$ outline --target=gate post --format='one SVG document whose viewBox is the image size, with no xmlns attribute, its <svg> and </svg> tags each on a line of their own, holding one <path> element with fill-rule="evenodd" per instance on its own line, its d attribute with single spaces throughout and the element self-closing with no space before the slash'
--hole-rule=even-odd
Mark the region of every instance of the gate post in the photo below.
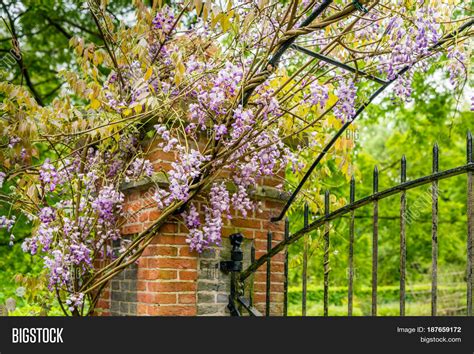
<svg viewBox="0 0 474 354">
<path fill-rule="evenodd" d="M 231 316 L 240 316 L 240 312 L 236 305 L 237 299 L 240 294 L 241 289 L 238 284 L 238 273 L 242 271 L 243 261 L 243 252 L 241 248 L 242 243 L 244 238 L 241 233 L 236 233 L 229 236 L 232 247 L 231 252 L 231 261 L 220 261 L 220 270 L 226 273 L 231 273 L 231 282 L 229 298 L 229 302 L 227 306 L 230 312 Z"/>
</svg>

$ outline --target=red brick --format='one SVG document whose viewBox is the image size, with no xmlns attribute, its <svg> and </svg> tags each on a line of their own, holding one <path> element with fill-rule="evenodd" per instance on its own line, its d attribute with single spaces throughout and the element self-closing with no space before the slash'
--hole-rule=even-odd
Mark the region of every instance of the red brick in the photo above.
<svg viewBox="0 0 474 354">
<path fill-rule="evenodd" d="M 259 229 L 261 228 L 261 222 L 260 220 L 248 219 L 238 218 L 236 218 L 231 220 L 232 226 L 244 228 Z"/>
<path fill-rule="evenodd" d="M 154 162 L 160 160 L 165 161 L 172 162 L 176 160 L 175 155 L 173 152 L 168 152 L 168 153 L 158 149 L 159 150 L 155 150 L 148 154 L 147 157 L 150 161 Z"/>
<path fill-rule="evenodd" d="M 265 203 L 265 208 L 268 209 L 275 209 L 278 211 L 280 211 L 283 206 L 284 202 L 285 201 L 274 201 L 266 200 Z"/>
<path fill-rule="evenodd" d="M 137 301 L 143 303 L 150 303 L 150 304 L 155 302 L 155 294 L 146 292 L 138 292 L 137 297 Z"/>
<path fill-rule="evenodd" d="M 161 212 L 157 209 L 152 209 L 148 212 L 149 214 L 149 220 L 152 221 L 157 220 L 161 214 Z"/>
<path fill-rule="evenodd" d="M 264 293 L 255 293 L 254 296 L 253 301 L 254 299 L 254 303 L 264 303 L 266 300 L 266 294 Z"/>
<path fill-rule="evenodd" d="M 265 283 L 259 283 L 256 282 L 253 284 L 253 288 L 255 292 L 266 292 L 267 288 L 267 284 Z M 283 291 L 283 284 L 281 283 L 275 283 L 277 284 L 271 283 L 270 286 L 270 291 L 281 292 Z"/>
<path fill-rule="evenodd" d="M 109 301 L 103 300 L 99 300 L 97 304 L 97 308 L 104 309 L 108 309 L 109 307 Z"/>
<path fill-rule="evenodd" d="M 284 184 L 285 179 L 283 178 L 268 177 L 264 178 L 263 184 L 266 186 L 275 187 Z"/>
<path fill-rule="evenodd" d="M 138 215 L 138 219 L 140 222 L 144 222 L 149 220 L 149 212 L 147 211 L 141 211 Z"/>
<path fill-rule="evenodd" d="M 196 257 L 197 253 L 195 251 L 191 251 L 189 247 L 190 246 L 179 247 L 179 256 L 182 257 Z"/>
<path fill-rule="evenodd" d="M 268 231 L 256 231 L 258 230 L 254 231 L 255 238 L 261 240 L 267 240 L 268 235 Z"/>
<path fill-rule="evenodd" d="M 264 230 L 277 231 L 283 232 L 284 230 L 284 223 L 277 224 L 270 221 L 262 222 L 262 227 Z"/>
<path fill-rule="evenodd" d="M 284 262 L 285 258 L 285 255 L 283 251 L 275 255 L 271 258 L 272 262 L 276 262 L 274 261 L 280 262 Z M 256 259 L 259 259 L 261 257 L 266 255 L 267 254 L 266 247 L 265 250 L 256 251 L 255 255 L 256 257 Z"/>
<path fill-rule="evenodd" d="M 272 271 L 271 277 L 271 281 L 276 283 L 277 282 L 283 283 L 284 281 L 284 274 L 282 273 L 273 273 Z M 256 273 L 254 278 L 256 282 L 262 282 L 262 283 L 266 281 L 266 273 L 264 272 L 258 272 L 260 273 Z"/>
<path fill-rule="evenodd" d="M 184 306 L 162 306 L 158 307 L 156 311 L 156 315 L 163 316 L 195 316 L 196 314 L 196 307 L 194 306 L 186 306 L 182 305 Z"/>
<path fill-rule="evenodd" d="M 147 314 L 148 305 L 140 303 L 138 303 L 137 306 L 137 315 L 143 315 Z"/>
<path fill-rule="evenodd" d="M 186 240 L 186 238 L 183 234 L 182 236 L 176 235 L 156 235 L 151 243 L 154 244 L 160 244 L 165 245 L 163 244 L 174 245 L 187 245 Z"/>
<path fill-rule="evenodd" d="M 196 302 L 196 298 L 195 294 L 179 294 L 178 301 L 179 303 L 184 304 L 195 304 Z"/>
<path fill-rule="evenodd" d="M 145 291 L 146 289 L 146 283 L 147 283 L 146 281 L 138 280 L 137 283 L 137 291 Z"/>
<path fill-rule="evenodd" d="M 158 304 L 176 304 L 177 302 L 177 294 L 169 294 L 157 293 L 159 294 L 155 294 L 155 303 Z"/>
<path fill-rule="evenodd" d="M 138 278 L 141 280 L 170 280 L 177 279 L 177 271 L 171 270 L 149 269 L 139 269 L 138 274 Z"/>
<path fill-rule="evenodd" d="M 128 203 L 125 203 L 123 210 L 126 212 L 135 212 L 141 209 L 142 205 L 142 203 L 141 199 L 139 199 L 137 200 L 132 202 L 132 201 Z"/>
<path fill-rule="evenodd" d="M 173 270 L 160 270 L 162 269 L 158 270 L 157 271 L 158 274 L 156 279 L 165 280 L 172 280 L 177 279 L 178 272 Z"/>
<path fill-rule="evenodd" d="M 159 232 L 164 233 L 174 233 L 178 232 L 178 227 L 177 223 L 165 223 L 160 227 Z"/>
<path fill-rule="evenodd" d="M 147 284 L 147 288 L 149 291 L 160 292 L 177 292 L 196 291 L 196 283 L 194 282 L 150 282 Z"/>
<path fill-rule="evenodd" d="M 133 225 L 126 226 L 122 229 L 122 233 L 126 235 L 140 233 L 142 230 L 142 225 L 140 224 L 135 224 Z"/>
<path fill-rule="evenodd" d="M 171 164 L 167 162 L 153 162 L 152 164 L 154 171 L 169 171 L 171 168 Z"/>
<path fill-rule="evenodd" d="M 151 246 L 154 252 L 152 253 L 156 256 L 177 256 L 178 252 L 178 250 L 176 247 L 170 246 L 155 245 L 151 245 Z"/>
<path fill-rule="evenodd" d="M 158 268 L 181 269 L 197 269 L 197 259 L 170 258 L 155 258 L 149 260 L 150 268 Z"/>
<path fill-rule="evenodd" d="M 197 271 L 179 271 L 179 279 L 182 280 L 196 280 L 197 278 Z"/>
</svg>

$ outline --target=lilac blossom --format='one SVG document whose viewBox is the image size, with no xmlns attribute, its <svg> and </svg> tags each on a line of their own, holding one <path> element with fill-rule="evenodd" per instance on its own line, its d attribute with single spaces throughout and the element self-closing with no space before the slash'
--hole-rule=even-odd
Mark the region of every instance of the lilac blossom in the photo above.
<svg viewBox="0 0 474 354">
<path fill-rule="evenodd" d="M 207 247 L 209 243 L 209 242 L 204 236 L 204 232 L 201 230 L 194 228 L 190 230 L 186 240 L 187 244 L 188 243 L 191 250 L 194 250 L 199 253 L 203 252 Z"/>
<path fill-rule="evenodd" d="M 411 95 L 412 91 L 412 86 L 413 74 L 412 70 L 408 70 L 405 74 L 400 76 L 395 80 L 394 85 L 394 95 L 396 99 L 397 99 L 404 100 L 402 101 L 408 100 Z"/>
<path fill-rule="evenodd" d="M 227 128 L 225 125 L 225 124 L 214 125 L 215 134 L 215 138 L 216 140 L 220 140 L 221 138 L 227 134 Z"/>
<path fill-rule="evenodd" d="M 262 107 L 262 115 L 264 120 L 267 120 L 270 115 L 279 116 L 281 115 L 281 113 L 278 101 L 274 95 L 275 92 L 274 89 L 271 89 L 268 84 L 264 84 L 256 90 L 259 95 L 255 102 Z"/>
</svg>

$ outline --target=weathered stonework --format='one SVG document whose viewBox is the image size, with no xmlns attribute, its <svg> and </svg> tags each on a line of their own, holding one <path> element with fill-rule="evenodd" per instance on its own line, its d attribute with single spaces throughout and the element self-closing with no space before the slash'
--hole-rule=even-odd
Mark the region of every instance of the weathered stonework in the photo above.
<svg viewBox="0 0 474 354">
<path fill-rule="evenodd" d="M 111 290 L 110 305 L 110 314 L 114 316 L 137 315 L 137 265 L 133 264 L 112 279 L 110 286 Z"/>
</svg>

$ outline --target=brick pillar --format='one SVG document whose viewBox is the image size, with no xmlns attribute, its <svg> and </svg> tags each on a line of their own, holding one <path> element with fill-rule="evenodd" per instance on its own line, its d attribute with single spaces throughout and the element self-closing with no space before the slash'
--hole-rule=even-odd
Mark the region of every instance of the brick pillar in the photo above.
<svg viewBox="0 0 474 354">
<path fill-rule="evenodd" d="M 271 216 L 277 215 L 283 206 L 283 195 L 273 187 L 281 183 L 281 178 L 264 178 L 256 190 L 254 197 L 261 202 L 262 213 L 254 211 L 244 218 L 234 212 L 232 220 L 226 220 L 223 232 L 222 246 L 201 253 L 191 252 L 186 241 L 187 229 L 183 222 L 176 218 L 162 226 L 134 267 L 126 270 L 113 280 L 100 303 L 102 314 L 122 315 L 183 316 L 208 315 L 228 315 L 227 307 L 230 283 L 230 277 L 219 270 L 219 262 L 230 258 L 230 244 L 228 237 L 231 233 L 240 232 L 246 237 L 243 244 L 244 256 L 244 268 L 249 265 L 251 243 L 255 245 L 257 258 L 266 252 L 268 230 L 273 231 L 273 245 L 283 240 L 284 222 L 276 224 L 269 222 Z M 123 226 L 123 236 L 140 233 L 158 218 L 159 213 L 152 199 L 156 182 L 141 181 L 124 187 L 125 201 L 124 211 L 127 213 L 129 222 Z M 272 303 L 271 314 L 281 316 L 283 309 L 284 254 L 280 254 L 272 259 L 272 282 L 271 295 Z M 265 311 L 265 284 L 266 266 L 264 265 L 254 276 L 254 304 L 261 312 Z M 148 158 L 154 163 L 155 171 L 169 168 L 169 163 L 174 160 L 174 156 L 156 149 L 151 151 Z M 202 213 L 204 202 L 198 200 L 194 203 Z"/>
</svg>

